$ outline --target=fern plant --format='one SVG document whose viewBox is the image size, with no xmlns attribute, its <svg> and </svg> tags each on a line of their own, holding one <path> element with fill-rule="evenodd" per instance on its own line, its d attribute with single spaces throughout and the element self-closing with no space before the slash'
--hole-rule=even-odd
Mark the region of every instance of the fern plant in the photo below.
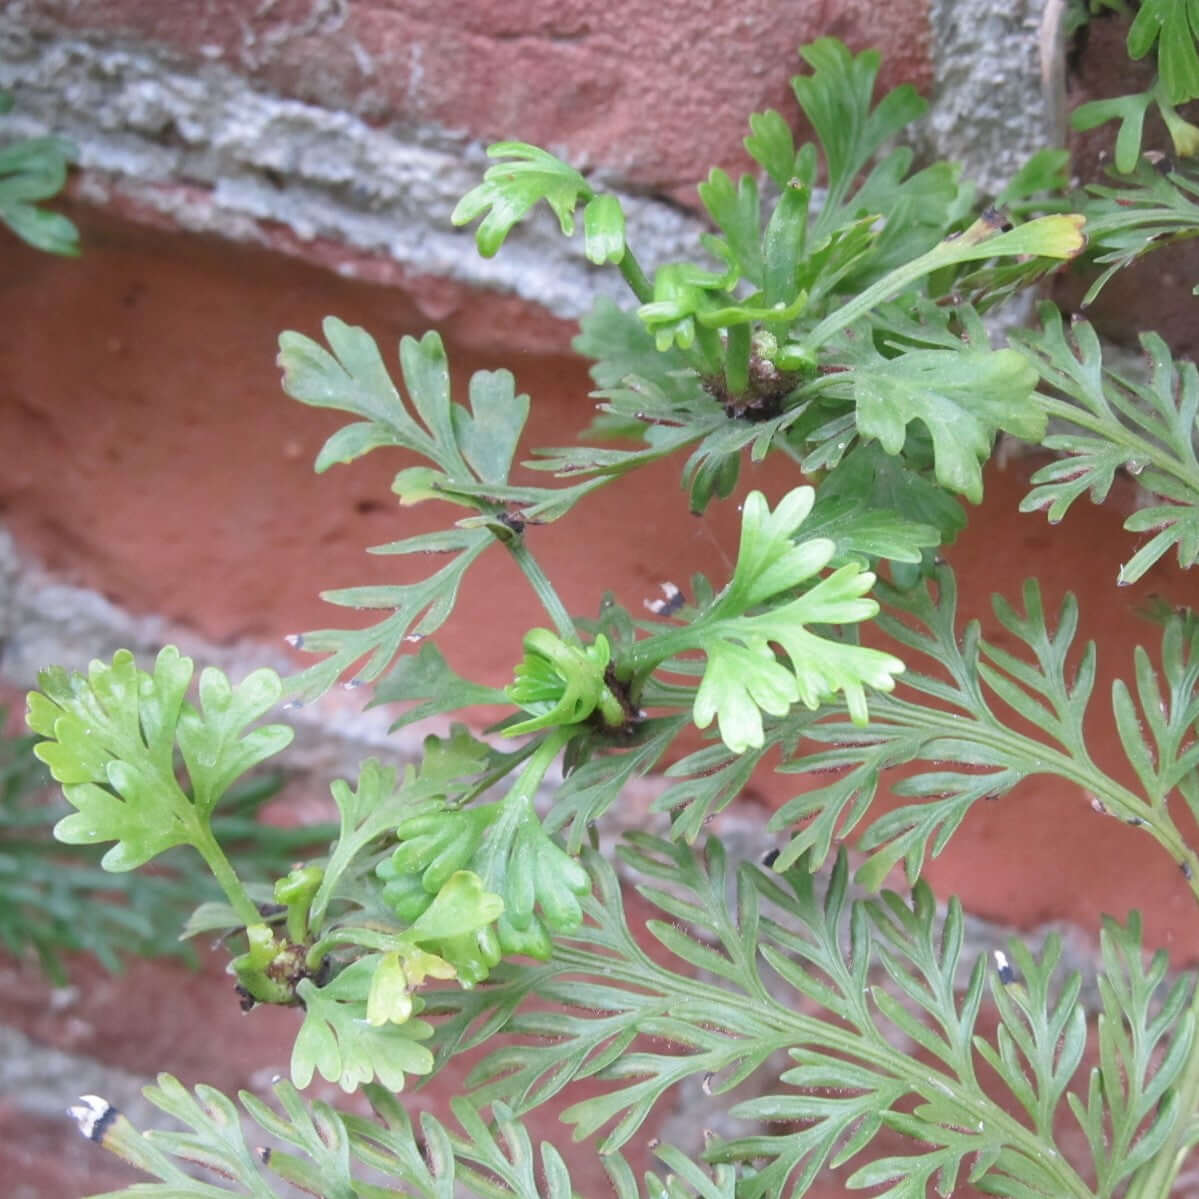
<svg viewBox="0 0 1199 1199">
<path fill-rule="evenodd" d="M 806 48 L 794 93 L 817 139 L 798 147 L 779 112 L 755 114 L 745 145 L 765 180 L 713 171 L 699 191 L 713 226 L 699 259 L 644 272 L 627 241 L 620 201 L 539 148 L 509 142 L 454 214 L 489 255 L 542 199 L 569 235 L 581 206 L 586 256 L 621 272 L 636 307 L 602 304 L 584 321 L 577 348 L 592 358 L 601 414 L 582 444 L 542 449 L 512 474 L 530 402 L 507 371 L 476 373 L 457 402 L 438 335 L 401 341 L 398 382 L 369 333 L 329 318 L 322 343 L 294 332 L 279 341 L 285 391 L 351 418 L 321 449 L 316 470 L 398 448 L 397 499 L 453 506 L 445 531 L 401 538 L 373 552 L 439 556 L 423 580 L 325 593 L 331 604 L 385 612 L 374 626 L 304 633 L 293 642 L 321 659 L 287 681 L 260 670 L 236 684 L 209 668 L 191 699 L 192 664 L 169 647 L 147 668 L 123 652 L 81 674 L 45 671 L 27 717 L 72 810 L 55 828 L 66 843 L 111 842 L 103 865 L 120 873 L 190 846 L 224 890 L 187 925 L 226 936 L 243 1005 L 297 1005 L 305 1014 L 273 1105 L 243 1093 L 244 1115 L 279 1147 L 257 1154 L 231 1098 L 162 1076 L 148 1098 L 186 1131 L 138 1130 L 96 1096 L 75 1109 L 85 1131 L 156 1179 L 121 1196 L 273 1195 L 280 1180 L 321 1196 L 570 1196 L 577 1193 L 559 1150 L 532 1144 L 521 1117 L 552 1102 L 575 1139 L 593 1143 L 619 1196 L 801 1196 L 825 1168 L 846 1167 L 846 1186 L 892 1197 L 949 1194 L 968 1181 L 990 1194 L 1165 1197 L 1199 1131 L 1194 981 L 1143 955 L 1138 917 L 1105 925 L 1095 1024 L 1056 941 L 965 962 L 961 905 L 939 909 L 920 874 L 974 805 L 1037 773 L 1057 775 L 1163 848 L 1199 894 L 1199 864 L 1181 812 L 1199 817 L 1199 626 L 1189 612 L 1169 613 L 1156 651 L 1141 650 L 1110 701 L 1135 787 L 1097 766 L 1088 737 L 1097 648 L 1076 649 L 1077 602 L 1047 612 L 1035 581 L 995 609 L 1016 650 L 989 643 L 958 612 L 953 574 L 938 558 L 983 494 L 983 467 L 1002 433 L 1045 445 L 1061 457 L 1037 474 L 1025 505 L 1057 519 L 1085 492 L 1101 502 L 1119 469 L 1137 474 L 1159 499 L 1128 522 L 1152 535 L 1121 572 L 1127 582 L 1171 550 L 1188 566 L 1197 555 L 1199 383 L 1151 334 L 1147 382 L 1105 368 L 1097 335 L 1045 306 L 1038 325 L 994 349 L 980 315 L 1083 251 L 1087 215 L 1103 220 L 1105 194 L 1062 199 L 1060 155 L 1038 156 L 1006 192 L 1009 214 L 983 209 L 949 163 L 919 169 L 893 139 L 924 107 L 908 86 L 873 101 L 879 59 L 825 39 Z M 742 461 L 779 453 L 795 463 L 798 485 L 781 497 L 744 500 L 738 556 L 727 579 L 694 578 L 643 621 L 606 596 L 593 616 L 568 612 L 535 556 L 536 529 L 647 464 L 680 453 L 687 501 L 695 513 L 731 495 Z M 222 845 L 217 814 L 240 776 L 286 746 L 286 726 L 260 723 L 281 699 L 310 703 L 338 680 L 375 684 L 375 701 L 407 704 L 396 725 L 498 703 L 510 711 L 483 737 L 456 723 L 402 773 L 372 761 L 332 788 L 341 823 L 328 851 L 281 874 L 268 897 L 246 886 Z M 505 690 L 461 678 L 432 643 L 475 560 L 508 553 L 544 611 Z M 762 1131 L 709 1140 L 700 1159 L 658 1144 L 663 1172 L 637 1179 L 623 1154 L 662 1099 L 688 1079 L 719 1096 L 754 1076 L 758 1094 L 730 1108 Z M 613 862 L 593 847 L 594 828 L 629 782 L 659 770 L 688 726 L 709 731 L 702 747 L 666 768 L 669 837 L 628 834 L 615 852 L 653 916 L 631 920 Z M 769 759 L 780 772 L 816 778 L 775 816 L 778 848 L 764 863 L 734 863 L 704 827 Z M 408 1115 L 396 1093 L 466 1052 L 477 1056 L 451 1125 Z M 302 1098 L 316 1074 L 370 1099 L 373 1119 Z M 910 802 L 877 816 L 872 801 L 899 765 L 915 767 L 889 789 Z M 1133 222 L 1097 251 L 1139 254 Z M 1196 175 L 1181 165 L 1162 178 L 1191 195 Z M 911 896 L 879 889 L 902 862 Z M 1057 1146 L 1068 1124 L 1086 1150 L 1069 1159 Z M 571 1085 L 587 1078 L 606 1087 L 569 1103 Z M 861 851 L 852 893 L 847 843 Z M 537 807 L 556 762 L 565 774 Z M 880 1133 L 907 1151 L 879 1155 Z"/>
</svg>

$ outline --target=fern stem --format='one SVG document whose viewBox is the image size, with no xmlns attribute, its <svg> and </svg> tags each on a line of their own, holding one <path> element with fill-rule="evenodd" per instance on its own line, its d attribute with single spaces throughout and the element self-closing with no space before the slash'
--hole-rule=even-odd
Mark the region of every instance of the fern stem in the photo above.
<svg viewBox="0 0 1199 1199">
<path fill-rule="evenodd" d="M 534 799 L 545 775 L 563 747 L 571 740 L 576 731 L 571 725 L 549 730 L 543 741 L 538 744 L 513 785 L 502 801 L 503 810 L 496 822 L 497 828 L 509 811 L 522 815 L 533 810 Z"/>
<path fill-rule="evenodd" d="M 735 399 L 744 395 L 749 387 L 749 364 L 751 344 L 749 325 L 744 324 L 729 325 L 727 332 L 725 371 L 725 383 L 730 397 Z"/>
<path fill-rule="evenodd" d="M 239 878 L 206 822 L 197 822 L 199 827 L 194 828 L 191 843 L 200 854 L 242 923 L 246 927 L 261 922 L 262 915 L 245 890 Z"/>
<path fill-rule="evenodd" d="M 720 376 L 723 372 L 724 347 L 718 332 L 714 329 L 709 329 L 697 320 L 694 325 L 695 331 L 695 340 L 690 352 L 698 356 L 700 364 L 699 369 L 702 376 Z"/>
<path fill-rule="evenodd" d="M 632 251 L 627 245 L 619 265 L 621 274 L 627 284 L 640 303 L 650 303 L 653 299 L 653 288 Z"/>
<path fill-rule="evenodd" d="M 579 645 L 580 641 L 574 622 L 549 579 L 520 537 L 515 537 L 504 543 L 526 577 L 556 628 L 560 637 L 570 645 Z"/>
<path fill-rule="evenodd" d="M 1038 253 L 1067 259 L 1082 250 L 1081 217 L 1051 215 L 1039 218 L 1015 229 L 1000 233 L 991 217 L 984 216 L 958 235 L 943 241 L 924 254 L 895 269 L 830 313 L 803 338 L 803 346 L 811 355 L 834 336 L 883 302 L 896 296 L 911 284 L 943 267 L 959 263 L 1015 254 Z M 1051 234 L 1044 244 L 1035 244 L 1030 238 L 1041 232 Z"/>
<path fill-rule="evenodd" d="M 340 944 L 347 944 L 370 950 L 388 953 L 404 942 L 402 935 L 393 930 L 382 931 L 363 927 L 354 927 L 334 930 L 309 947 L 305 960 L 307 968 L 312 971 L 316 971 L 333 948 Z"/>
<path fill-rule="evenodd" d="M 550 729 L 538 744 L 507 793 L 500 802 L 500 812 L 493 825 L 494 844 L 510 845 L 518 829 L 527 822 L 537 820 L 534 804 L 536 793 L 550 767 L 576 731 L 571 725 Z M 490 866 L 479 871 L 487 890 L 499 892 L 502 888 L 503 862 L 492 857 Z"/>
<path fill-rule="evenodd" d="M 1036 392 L 1033 396 L 1050 418 L 1057 418 L 1101 436 L 1106 440 L 1127 448 L 1129 460 L 1151 466 L 1178 480 L 1191 491 L 1199 491 L 1199 479 L 1181 462 L 1167 451 L 1153 442 L 1139 436 L 1115 418 L 1096 414 L 1081 406 Z"/>
</svg>

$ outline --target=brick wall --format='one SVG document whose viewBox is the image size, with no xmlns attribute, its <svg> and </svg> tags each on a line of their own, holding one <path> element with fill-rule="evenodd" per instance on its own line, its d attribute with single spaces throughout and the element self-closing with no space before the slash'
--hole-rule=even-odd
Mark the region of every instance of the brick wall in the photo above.
<svg viewBox="0 0 1199 1199">
<path fill-rule="evenodd" d="M 150 0 L 9 3 L 0 14 L 0 83 L 17 95 L 16 131 L 67 133 L 81 148 L 70 196 L 85 248 L 79 261 L 50 260 L 4 238 L 0 294 L 0 615 L 4 636 L 0 686 L 15 696 L 49 660 L 75 666 L 124 644 L 146 653 L 167 640 L 232 670 L 266 661 L 287 665 L 283 635 L 328 622 L 318 589 L 396 579 L 396 562 L 361 553 L 441 516 L 395 512 L 388 488 L 394 463 L 371 459 L 314 479 L 310 461 L 337 419 L 291 403 L 279 391 L 273 341 L 284 327 L 314 334 L 326 312 L 366 326 L 384 343 L 435 326 L 443 330 L 458 381 L 478 367 L 510 366 L 535 401 L 530 444 L 562 444 L 591 419 L 585 366 L 567 351 L 573 321 L 611 282 L 540 218 L 486 263 L 446 216 L 483 168 L 482 143 L 504 137 L 541 142 L 626 194 L 633 236 L 650 263 L 697 235 L 693 185 L 714 164 L 740 168 L 745 115 L 772 104 L 797 117 L 786 96 L 797 44 L 825 33 L 886 51 L 884 85 L 910 80 L 935 99 L 924 148 L 960 156 L 985 190 L 1044 140 L 1038 4 L 819 2 L 504 3 L 331 0 L 166 4 Z M 14 1197 L 71 1197 L 118 1184 L 116 1168 L 75 1141 L 59 1114 L 80 1090 L 101 1090 L 136 1111 L 138 1082 L 161 1068 L 195 1081 L 262 1090 L 285 1063 L 293 1023 L 285 1012 L 241 1016 L 218 966 L 186 978 L 173 967 L 139 963 L 117 980 L 80 961 L 69 988 L 49 993 L 31 965 L 0 958 L 0 1152 Z M 1186 963 L 1199 951 L 1186 885 L 1154 848 L 1092 813 L 1083 796 L 1038 783 L 976 812 L 928 874 L 939 893 L 959 892 L 974 915 L 976 949 L 1012 926 L 1034 938 L 1047 922 L 1065 922 L 1080 962 L 1089 960 L 1101 909 L 1143 908 L 1149 937 Z M 1085 632 L 1104 638 L 1103 671 L 1125 673 L 1140 627 L 1133 609 L 1149 593 L 1180 600 L 1189 584 L 1164 563 L 1134 593 L 1111 586 L 1129 543 L 1120 526 L 1131 488 L 1104 511 L 1078 510 L 1059 530 L 1015 511 L 1034 460 L 991 469 L 985 503 L 951 556 L 963 580 L 963 606 L 999 635 L 985 598 L 996 589 L 1012 597 L 1034 559 L 1052 603 L 1069 586 L 1082 594 Z M 670 469 L 647 471 L 634 487 L 594 497 L 566 522 L 537 532 L 536 549 L 573 611 L 591 611 L 606 588 L 636 609 L 662 580 L 721 574 L 736 550 L 737 513 L 730 503 L 695 521 Z M 522 584 L 499 564 L 480 568 L 447 631 L 447 656 L 466 674 L 498 685 L 508 680 L 526 618 Z M 294 804 L 319 809 L 325 781 L 367 751 L 404 757 L 415 739 L 386 740 L 385 719 L 340 693 L 301 717 Z M 763 777 L 721 829 L 748 853 L 766 848 L 765 815 L 793 793 L 794 779 Z M 674 1137 L 699 1128 L 690 1094 L 658 1117 Z M 775 495 L 794 480 L 776 463 L 748 471 L 748 483 Z M 647 796 L 629 794 L 614 823 L 643 823 Z M 452 1079 L 413 1100 L 443 1110 Z"/>
</svg>

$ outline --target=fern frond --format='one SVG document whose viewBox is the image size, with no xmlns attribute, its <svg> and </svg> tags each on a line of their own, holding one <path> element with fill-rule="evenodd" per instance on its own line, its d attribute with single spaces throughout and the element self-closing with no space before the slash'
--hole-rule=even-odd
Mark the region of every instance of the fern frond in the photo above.
<svg viewBox="0 0 1199 1199">
<path fill-rule="evenodd" d="M 1042 445 L 1063 457 L 1032 475 L 1033 491 L 1020 503 L 1021 511 L 1045 510 L 1054 524 L 1085 491 L 1096 504 L 1105 500 L 1118 469 L 1125 469 L 1163 503 L 1135 512 L 1125 520 L 1125 530 L 1157 533 L 1121 567 L 1118 581 L 1123 585 L 1135 582 L 1174 547 L 1181 566 L 1190 567 L 1199 559 L 1199 377 L 1194 363 L 1175 360 L 1163 340 L 1153 333 L 1140 338 L 1150 364 L 1150 376 L 1143 383 L 1104 367 L 1099 339 L 1088 322 L 1075 322 L 1067 336 L 1059 312 L 1048 304 L 1040 308 L 1042 329 L 1012 335 L 1048 387 L 1064 398 L 1035 392 L 1035 398 L 1047 415 L 1065 427 L 1045 438 Z"/>
<path fill-rule="evenodd" d="M 1171 690 L 1165 712 L 1157 703 L 1158 680 L 1143 650 L 1137 657 L 1139 709 L 1124 684 L 1117 684 L 1112 701 L 1127 757 L 1146 782 L 1146 794 L 1138 794 L 1099 769 L 1090 752 L 1086 725 L 1096 669 L 1095 646 L 1074 647 L 1079 608 L 1069 595 L 1051 624 L 1035 582 L 1025 583 L 1023 614 L 996 596 L 995 614 L 1023 650 L 1019 655 L 982 640 L 976 621 L 958 632 L 953 574 L 942 568 L 932 589 L 879 588 L 886 610 L 878 626 L 906 648 L 916 651 L 937 673 L 906 672 L 895 692 L 872 701 L 870 726 L 860 730 L 836 711 L 778 725 L 772 734 L 776 744 L 791 745 L 780 770 L 809 778 L 834 772 L 836 777 L 805 790 L 776 811 L 770 827 L 792 833 L 778 860 L 786 867 L 810 852 L 816 865 L 829 853 L 834 837 L 846 837 L 864 822 L 887 769 L 911 762 L 922 766 L 890 787 L 894 795 L 918 799 L 870 821 L 860 833 L 860 848 L 872 854 L 856 873 L 861 884 L 877 888 L 894 865 L 903 860 L 909 879 L 917 879 L 927 856 L 939 853 L 974 803 L 1003 795 L 1024 778 L 1051 774 L 1075 785 L 1104 809 L 1151 834 L 1176 862 L 1195 868 L 1192 854 L 1168 807 L 1167 795 L 1175 790 L 1196 805 L 1196 750 L 1187 733 L 1198 702 L 1194 625 L 1180 616 L 1171 618 L 1163 642 L 1163 668 Z M 1140 721 L 1147 721 L 1155 745 L 1151 751 L 1141 731 Z M 811 752 L 806 742 L 830 746 Z"/>
</svg>

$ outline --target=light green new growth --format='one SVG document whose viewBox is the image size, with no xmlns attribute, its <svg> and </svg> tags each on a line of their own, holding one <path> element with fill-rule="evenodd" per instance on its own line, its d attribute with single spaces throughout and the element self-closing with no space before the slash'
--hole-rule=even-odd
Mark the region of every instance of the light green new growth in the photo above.
<svg viewBox="0 0 1199 1199">
<path fill-rule="evenodd" d="M 66 256 L 79 254 L 79 234 L 74 224 L 62 214 L 38 207 L 38 202 L 51 198 L 61 192 L 66 183 L 68 165 L 76 155 L 75 147 L 64 138 L 49 136 L 19 140 L 0 149 L 0 219 L 16 236 L 37 249 Z M 12 95 L 0 90 L 0 117 L 13 108 Z"/>
<path fill-rule="evenodd" d="M 101 862 L 108 870 L 129 871 L 174 846 L 190 845 L 200 853 L 243 922 L 255 923 L 258 913 L 212 834 L 211 821 L 216 804 L 240 776 L 287 746 L 294 734 L 284 725 L 268 725 L 244 731 L 278 702 L 282 690 L 278 676 L 266 668 L 254 672 L 234 688 L 216 668 L 207 668 L 200 677 L 198 707 L 185 700 L 194 664 L 171 646 L 160 651 L 152 675 L 138 669 L 128 651 L 118 651 L 110 665 L 93 660 L 86 676 L 52 668 L 39 675 L 40 692 L 30 692 L 26 723 L 45 739 L 34 748 L 77 811 L 57 822 L 54 836 L 70 845 L 115 841 Z M 181 755 L 189 784 L 186 791 L 176 777 L 175 752 Z"/>
</svg>

